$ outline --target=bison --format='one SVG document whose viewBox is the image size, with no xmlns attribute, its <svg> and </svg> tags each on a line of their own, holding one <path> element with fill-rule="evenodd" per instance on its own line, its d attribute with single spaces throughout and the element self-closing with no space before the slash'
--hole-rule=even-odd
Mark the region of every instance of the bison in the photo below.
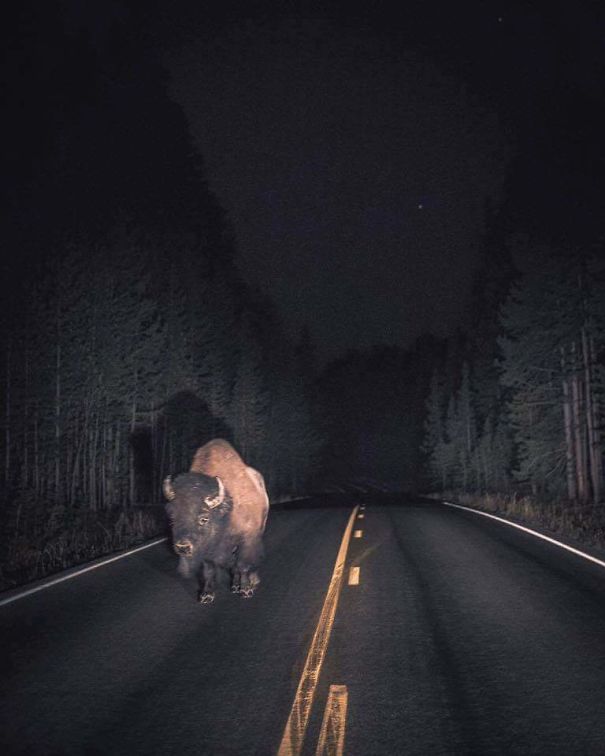
<svg viewBox="0 0 605 756">
<path fill-rule="evenodd" d="M 225 440 L 215 439 L 200 447 L 195 454 L 189 473 L 181 474 L 173 482 L 170 476 L 164 480 L 163 488 L 167 503 L 166 507 L 171 523 L 174 550 L 180 556 L 178 572 L 185 577 L 199 574 L 199 603 L 213 603 L 215 596 L 215 580 L 217 568 L 231 572 L 231 591 L 245 598 L 251 598 L 260 581 L 257 568 L 263 554 L 262 536 L 265 528 L 269 505 L 263 477 L 258 471 L 246 465 L 234 448 Z"/>
</svg>

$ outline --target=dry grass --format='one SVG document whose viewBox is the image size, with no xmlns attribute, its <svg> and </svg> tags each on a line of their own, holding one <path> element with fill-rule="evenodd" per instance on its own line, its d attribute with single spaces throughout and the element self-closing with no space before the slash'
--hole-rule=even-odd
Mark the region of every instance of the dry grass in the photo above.
<svg viewBox="0 0 605 756">
<path fill-rule="evenodd" d="M 142 507 L 137 509 L 94 513 L 67 514 L 59 509 L 52 510 L 44 526 L 21 520 L 17 531 L 4 540 L 0 578 L 0 591 L 43 577 L 96 558 L 132 547 L 156 536 L 166 534 L 166 521 L 163 507 Z"/>
</svg>

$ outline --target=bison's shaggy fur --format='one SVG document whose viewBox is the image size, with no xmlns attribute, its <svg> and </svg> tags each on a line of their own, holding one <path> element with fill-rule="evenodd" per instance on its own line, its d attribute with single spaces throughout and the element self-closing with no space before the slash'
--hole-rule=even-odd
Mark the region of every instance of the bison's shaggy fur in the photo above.
<svg viewBox="0 0 605 756">
<path fill-rule="evenodd" d="M 197 450 L 190 471 L 177 477 L 173 483 L 169 477 L 164 483 L 164 491 L 168 501 L 167 510 L 171 520 L 175 550 L 180 556 L 179 572 L 186 577 L 197 571 L 200 582 L 200 602 L 211 603 L 214 598 L 215 574 L 217 568 L 230 570 L 232 578 L 232 590 L 245 597 L 251 597 L 260 581 L 256 569 L 263 555 L 262 536 L 266 522 L 269 504 L 262 475 L 257 471 L 247 466 L 229 443 L 221 439 L 216 439 Z"/>
</svg>

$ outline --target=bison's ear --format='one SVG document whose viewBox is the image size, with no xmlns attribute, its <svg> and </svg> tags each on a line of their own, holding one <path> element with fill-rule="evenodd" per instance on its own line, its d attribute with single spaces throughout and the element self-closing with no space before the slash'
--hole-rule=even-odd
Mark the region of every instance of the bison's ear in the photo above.
<svg viewBox="0 0 605 756">
<path fill-rule="evenodd" d="M 225 488 L 223 482 L 220 477 L 216 477 L 217 482 L 218 486 L 218 492 L 216 496 L 212 497 L 206 497 L 204 501 L 210 510 L 222 504 L 225 498 Z"/>
<path fill-rule="evenodd" d="M 176 495 L 172 485 L 171 476 L 167 476 L 163 482 L 163 492 L 166 499 L 169 501 L 173 501 Z"/>
</svg>

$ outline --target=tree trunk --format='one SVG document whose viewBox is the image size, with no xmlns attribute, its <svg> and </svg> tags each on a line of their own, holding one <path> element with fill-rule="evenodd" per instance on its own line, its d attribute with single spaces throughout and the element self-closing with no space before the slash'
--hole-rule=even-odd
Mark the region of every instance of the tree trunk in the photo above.
<svg viewBox="0 0 605 756">
<path fill-rule="evenodd" d="M 122 494 L 122 490 L 121 479 L 117 479 L 120 473 L 119 459 L 120 453 L 120 425 L 119 420 L 116 420 L 113 441 L 113 446 L 109 468 L 109 476 L 108 480 L 109 498 L 110 506 L 115 505 L 117 497 Z M 120 502 L 122 506 L 124 502 Z"/>
<path fill-rule="evenodd" d="M 92 439 L 89 445 L 90 453 L 88 464 L 89 486 L 89 499 L 91 510 L 96 511 L 98 507 L 97 496 L 97 480 L 98 454 L 99 415 L 97 411 L 94 414 L 94 422 L 90 423 Z"/>
<path fill-rule="evenodd" d="M 59 338 L 60 332 L 60 326 L 58 322 L 57 327 L 57 338 L 55 362 L 55 368 L 56 372 L 55 377 L 55 447 L 54 451 L 55 455 L 54 466 L 54 488 L 56 501 L 60 500 L 60 474 L 61 446 L 61 347 Z"/>
<path fill-rule="evenodd" d="M 30 463 L 28 443 L 29 403 L 29 358 L 26 344 L 25 349 L 25 364 L 24 368 L 25 376 L 24 399 L 23 404 L 23 456 L 22 483 L 26 488 L 29 484 L 30 475 L 29 470 Z"/>
<path fill-rule="evenodd" d="M 129 502 L 130 506 L 134 506 L 135 502 L 135 479 L 134 450 L 132 442 L 134 434 L 136 419 L 136 415 L 137 379 L 137 373 L 135 369 L 134 380 L 134 386 L 132 399 L 131 412 L 129 455 Z"/>
<path fill-rule="evenodd" d="M 78 475 L 80 464 L 80 458 L 84 441 L 87 422 L 85 418 L 83 425 L 83 428 L 77 441 L 73 439 L 70 447 L 76 444 L 75 454 L 73 454 L 73 458 L 67 468 L 68 473 L 68 478 L 71 477 L 71 483 L 69 493 L 69 502 L 72 506 L 75 503 L 78 484 Z M 69 476 L 69 471 L 71 468 L 71 476 Z"/>
<path fill-rule="evenodd" d="M 168 471 L 169 464 L 168 453 L 168 432 L 169 432 L 167 420 L 165 414 L 163 414 L 161 420 L 162 425 L 161 434 L 161 449 L 159 453 L 159 467 L 160 475 L 163 480 Z"/>
<path fill-rule="evenodd" d="M 582 328 L 582 341 L 585 372 L 586 398 L 586 418 L 588 441 L 588 455 L 590 462 L 590 468 L 593 498 L 595 503 L 599 503 L 601 499 L 603 484 L 602 453 L 600 440 L 598 407 L 597 398 L 595 394 L 593 374 L 596 358 L 596 353 L 593 336 L 589 338 L 585 328 Z"/>
<path fill-rule="evenodd" d="M 104 509 L 107 507 L 106 501 L 107 494 L 106 485 L 106 471 L 107 451 L 108 447 L 107 440 L 107 432 L 108 428 L 107 415 L 107 403 L 106 396 L 103 396 L 102 405 L 102 416 L 100 421 L 101 427 L 101 449 L 99 454 L 100 460 L 100 480 L 99 484 L 100 490 L 99 508 Z"/>
<path fill-rule="evenodd" d="M 11 423 L 11 345 L 9 341 L 6 352 L 6 368 L 5 391 L 5 447 L 4 476 L 5 484 L 7 487 L 10 477 L 10 470 L 11 458 L 10 451 L 11 437 L 10 433 Z"/>
<path fill-rule="evenodd" d="M 493 460 L 494 449 L 493 448 L 492 436 L 490 433 L 489 444 L 489 449 L 491 450 L 491 454 L 486 453 L 486 448 L 482 445 L 481 454 L 481 458 L 483 470 L 483 478 L 484 476 L 483 487 L 486 492 L 490 490 L 491 483 L 490 458 Z"/>
<path fill-rule="evenodd" d="M 585 453 L 583 413 L 582 412 L 582 384 L 579 377 L 577 351 L 575 341 L 572 344 L 572 363 L 574 372 L 571 381 L 571 388 L 575 459 L 576 476 L 577 486 L 577 494 L 580 502 L 586 503 L 588 496 L 588 484 Z"/>
<path fill-rule="evenodd" d="M 572 501 L 577 500 L 577 490 L 575 472 L 575 466 L 574 447 L 572 425 L 572 413 L 570 401 L 570 390 L 568 378 L 566 377 L 565 362 L 565 354 L 564 347 L 561 347 L 562 388 L 563 390 L 563 410 L 566 450 L 566 473 L 568 498 Z"/>
<path fill-rule="evenodd" d="M 104 476 L 105 482 L 104 486 L 105 490 L 104 503 L 105 510 L 111 506 L 112 499 L 111 470 L 114 449 L 113 444 L 113 427 L 108 416 L 106 419 L 107 427 L 107 447 L 104 465 Z"/>
<path fill-rule="evenodd" d="M 33 439 L 34 466 L 33 479 L 36 498 L 40 497 L 40 470 L 39 447 L 38 416 L 37 409 L 36 406 L 33 427 L 34 438 Z"/>
</svg>

